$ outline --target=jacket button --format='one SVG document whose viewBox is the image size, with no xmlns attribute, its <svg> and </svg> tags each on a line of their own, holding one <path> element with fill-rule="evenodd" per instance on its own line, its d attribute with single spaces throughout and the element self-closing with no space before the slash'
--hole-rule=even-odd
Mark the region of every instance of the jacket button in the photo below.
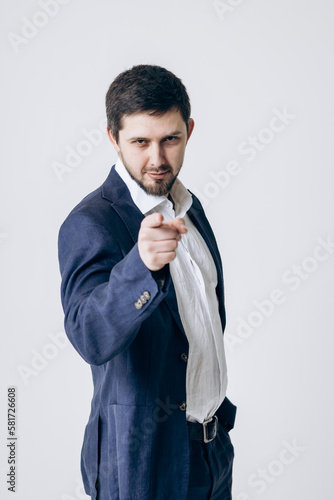
<svg viewBox="0 0 334 500">
<path fill-rule="evenodd" d="M 148 300 L 144 294 L 142 295 L 141 295 L 139 300 L 140 300 L 142 304 L 145 304 L 147 301 Z"/>
<path fill-rule="evenodd" d="M 182 402 L 182 403 L 179 407 L 179 408 L 181 411 L 185 411 L 187 407 L 187 406 L 186 402 Z"/>
<path fill-rule="evenodd" d="M 135 304 L 136 309 L 138 309 L 138 310 L 142 308 L 144 304 L 146 304 L 151 297 L 150 293 L 148 291 L 144 291 L 142 295 L 140 297 L 135 303 L 134 306 Z"/>
<path fill-rule="evenodd" d="M 185 362 L 185 364 L 188 360 L 188 357 L 186 353 L 182 353 L 181 356 L 181 360 Z"/>
</svg>

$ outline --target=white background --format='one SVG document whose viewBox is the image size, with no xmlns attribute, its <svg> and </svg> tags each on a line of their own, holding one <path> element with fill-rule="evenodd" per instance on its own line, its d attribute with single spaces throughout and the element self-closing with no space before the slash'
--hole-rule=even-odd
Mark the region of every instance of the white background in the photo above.
<svg viewBox="0 0 334 500">
<path fill-rule="evenodd" d="M 104 97 L 110 82 L 123 70 L 140 63 L 161 64 L 182 78 L 190 94 L 196 127 L 187 149 L 181 180 L 201 197 L 218 240 L 224 264 L 228 327 L 225 334 L 229 375 L 229 398 L 239 406 L 236 427 L 230 434 L 235 447 L 234 500 L 309 500 L 332 497 L 333 423 L 333 290 L 334 250 L 317 252 L 318 240 L 334 239 L 333 216 L 333 41 L 333 3 L 329 0 L 227 0 L 218 7 L 210 0 L 132 0 L 112 1 L 64 0 L 52 17 L 42 13 L 42 1 L 1 1 L 2 111 L 0 246 L 1 264 L 1 350 L 0 497 L 21 500 L 65 500 L 82 499 L 79 464 L 84 427 L 88 418 L 92 388 L 90 369 L 70 345 L 58 345 L 64 328 L 59 296 L 60 281 L 57 258 L 57 237 L 59 226 L 73 206 L 104 181 L 116 157 L 105 134 L 98 145 L 91 145 L 64 174 L 56 176 L 56 162 L 66 166 L 66 155 L 86 139 L 83 132 L 98 128 L 105 116 Z M 7 386 L 17 386 L 18 436 L 17 493 L 7 492 Z M 280 132 L 267 131 L 276 110 L 291 116 Z M 267 318 L 253 303 L 266 301 L 277 288 L 284 303 L 267 306 Z M 223 171 L 232 159 L 239 163 L 238 174 L 227 178 Z M 259 135 L 259 148 L 245 154 L 247 141 Z M 27 20 L 41 26 L 29 31 Z M 249 325 L 240 330 L 241 318 Z M 218 174 L 225 184 L 213 180 Z"/>
</svg>

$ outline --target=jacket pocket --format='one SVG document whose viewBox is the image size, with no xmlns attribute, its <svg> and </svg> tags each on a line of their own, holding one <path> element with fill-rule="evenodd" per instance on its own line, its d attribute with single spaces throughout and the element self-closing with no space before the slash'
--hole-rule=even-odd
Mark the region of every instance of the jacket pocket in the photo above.
<svg viewBox="0 0 334 500">
<path fill-rule="evenodd" d="M 152 416 L 152 407 L 129 405 L 123 405 L 111 404 L 108 410 L 108 461 L 111 468 L 111 476 L 114 476 L 117 470 L 119 494 L 120 499 L 125 499 L 138 500 L 143 498 L 147 493 L 150 487 L 152 450 L 152 435 L 156 429 L 156 424 Z"/>
<path fill-rule="evenodd" d="M 99 462 L 100 432 L 100 420 L 98 414 L 95 419 L 90 419 L 85 429 L 83 444 L 81 454 L 81 469 L 84 487 L 87 494 L 90 495 L 93 500 L 95 500 L 97 494 L 96 485 L 98 476 Z"/>
</svg>

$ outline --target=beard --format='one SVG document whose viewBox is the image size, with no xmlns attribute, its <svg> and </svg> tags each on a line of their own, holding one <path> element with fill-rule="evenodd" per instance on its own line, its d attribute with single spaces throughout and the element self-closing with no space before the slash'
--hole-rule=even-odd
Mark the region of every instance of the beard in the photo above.
<svg viewBox="0 0 334 500">
<path fill-rule="evenodd" d="M 125 162 L 123 155 L 119 152 L 120 157 L 124 166 L 133 180 L 149 195 L 156 196 L 165 196 L 169 193 L 172 188 L 181 169 L 182 163 L 174 176 L 172 169 L 169 165 L 162 165 L 156 169 L 150 169 L 150 172 L 158 173 L 161 172 L 167 172 L 166 178 L 162 179 L 152 179 L 151 183 L 146 183 L 142 180 L 134 176 L 129 165 Z"/>
</svg>

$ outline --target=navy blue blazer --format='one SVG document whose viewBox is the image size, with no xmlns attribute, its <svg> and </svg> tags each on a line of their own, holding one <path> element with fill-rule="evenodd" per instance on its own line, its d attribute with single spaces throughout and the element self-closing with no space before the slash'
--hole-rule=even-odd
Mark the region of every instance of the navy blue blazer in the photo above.
<svg viewBox="0 0 334 500">
<path fill-rule="evenodd" d="M 178 311 L 174 287 L 167 266 L 165 284 L 161 287 L 154 274 L 145 267 L 138 253 L 137 238 L 141 222 L 144 216 L 133 202 L 127 187 L 113 166 L 104 184 L 82 200 L 72 211 L 62 225 L 59 234 L 59 259 L 62 278 L 61 297 L 65 315 L 65 329 L 70 341 L 78 352 L 91 367 L 94 386 L 90 417 L 85 430 L 82 452 L 81 471 L 86 492 L 94 500 L 186 500 L 189 474 L 188 439 L 185 406 L 181 404 L 186 401 L 186 378 L 188 343 Z M 193 203 L 188 214 L 208 245 L 218 271 L 217 295 L 223 330 L 225 325 L 222 265 L 214 235 L 198 199 L 193 194 Z M 236 408 L 226 397 L 217 413 L 220 424 L 229 430 L 233 427 Z"/>
</svg>

